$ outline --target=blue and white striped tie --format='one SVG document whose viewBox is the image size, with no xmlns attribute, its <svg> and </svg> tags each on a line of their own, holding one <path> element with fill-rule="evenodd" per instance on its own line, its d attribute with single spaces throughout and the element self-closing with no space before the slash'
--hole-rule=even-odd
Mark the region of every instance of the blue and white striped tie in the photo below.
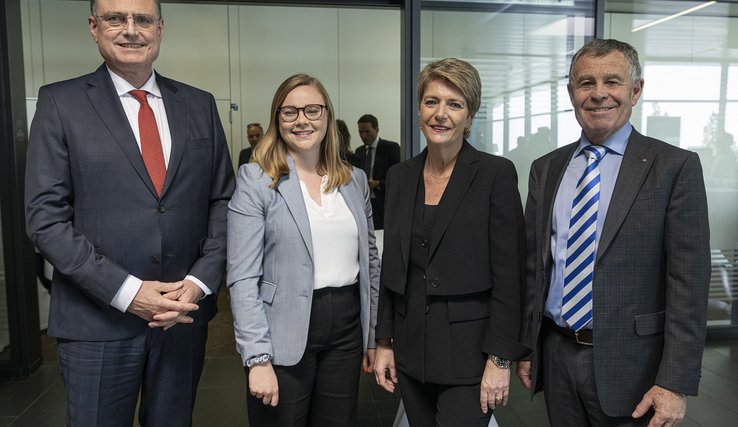
<svg viewBox="0 0 738 427">
<path fill-rule="evenodd" d="M 600 176 L 599 163 L 606 153 L 606 147 L 591 145 L 584 148 L 583 151 L 587 157 L 587 165 L 583 175 L 578 182 L 572 207 L 567 246 L 564 280 L 562 317 L 575 332 L 583 328 L 592 318 L 592 287 L 596 246 L 597 218 L 600 193 Z"/>
</svg>

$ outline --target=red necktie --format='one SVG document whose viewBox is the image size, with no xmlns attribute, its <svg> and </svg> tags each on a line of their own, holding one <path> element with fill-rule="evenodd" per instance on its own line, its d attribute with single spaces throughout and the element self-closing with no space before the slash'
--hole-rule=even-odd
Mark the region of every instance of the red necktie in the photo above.
<svg viewBox="0 0 738 427">
<path fill-rule="evenodd" d="M 138 122 L 142 156 L 147 170 L 153 183 L 158 195 L 160 196 L 164 185 L 166 174 L 166 167 L 160 138 L 155 117 L 153 111 L 147 101 L 147 91 L 141 90 L 133 90 L 129 92 L 140 104 L 138 116 Z"/>
</svg>

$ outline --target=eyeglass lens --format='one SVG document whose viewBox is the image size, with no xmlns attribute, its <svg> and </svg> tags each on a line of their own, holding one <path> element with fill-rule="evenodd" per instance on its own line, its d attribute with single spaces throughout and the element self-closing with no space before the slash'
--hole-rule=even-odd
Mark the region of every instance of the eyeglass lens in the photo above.
<svg viewBox="0 0 738 427">
<path fill-rule="evenodd" d="M 303 111 L 303 113 L 308 120 L 318 120 L 322 115 L 324 106 L 317 104 L 311 104 L 301 108 L 290 106 L 285 106 L 280 108 L 279 111 L 281 119 L 286 122 L 291 122 L 296 121 L 299 115 L 299 111 Z"/>
<path fill-rule="evenodd" d="M 129 18 L 129 16 L 117 13 L 110 13 L 98 17 L 107 23 L 111 28 L 120 28 L 126 25 Z M 132 19 L 135 26 L 141 28 L 148 28 L 154 25 L 159 19 L 151 15 L 139 14 L 133 14 L 129 19 Z"/>
</svg>

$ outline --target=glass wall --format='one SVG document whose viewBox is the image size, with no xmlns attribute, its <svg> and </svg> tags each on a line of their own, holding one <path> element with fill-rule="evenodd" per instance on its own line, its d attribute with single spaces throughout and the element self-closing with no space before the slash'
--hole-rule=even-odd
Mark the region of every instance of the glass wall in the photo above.
<svg viewBox="0 0 738 427">
<path fill-rule="evenodd" d="M 356 122 L 361 115 L 371 112 L 380 120 L 380 137 L 400 141 L 401 118 L 400 8 L 356 8 L 207 4 L 182 4 L 167 2 L 162 5 L 165 29 L 160 56 L 154 64 L 158 73 L 209 91 L 214 95 L 230 147 L 235 167 L 241 149 L 248 147 L 245 124 L 259 122 L 266 128 L 270 115 L 269 109 L 274 91 L 285 78 L 295 73 L 308 73 L 320 79 L 329 92 L 338 117 L 346 121 L 353 135 L 352 145 L 357 148 L 361 143 L 356 130 Z M 22 0 L 24 57 L 29 124 L 35 110 L 36 95 L 40 86 L 92 72 L 103 62 L 85 23 L 89 12 L 89 0 Z M 197 31 L 192 31 L 192 16 L 197 16 Z"/>
<path fill-rule="evenodd" d="M 0 360 L 6 360 L 10 358 L 10 340 L 8 316 L 7 295 L 5 267 L 5 261 L 3 248 L 2 229 L 2 225 L 0 222 Z"/>
<path fill-rule="evenodd" d="M 735 214 L 738 204 L 738 147 L 735 142 L 738 131 L 738 54 L 738 5 L 715 3 L 698 11 L 641 29 L 645 25 L 702 3 L 694 2 L 659 1 L 657 13 L 652 13 L 649 3 L 627 2 L 610 2 L 605 18 L 605 37 L 627 41 L 639 51 L 645 82 L 643 96 L 632 118 L 634 125 L 645 134 L 698 153 L 702 164 L 707 190 L 711 232 L 712 274 L 708 315 L 710 326 L 738 325 L 738 307 L 735 303 L 738 290 L 736 255 L 738 235 L 738 219 Z"/>
<path fill-rule="evenodd" d="M 450 11 L 424 9 L 421 15 L 421 67 L 436 59 L 456 57 L 469 61 L 479 70 L 483 86 L 481 107 L 474 120 L 470 143 L 480 150 L 510 158 L 515 163 L 519 178 L 519 190 L 524 201 L 527 195 L 527 183 L 530 164 L 536 158 L 557 147 L 575 141 L 579 136 L 580 128 L 576 123 L 566 88 L 569 60 L 574 51 L 594 34 L 594 2 L 556 1 L 521 2 L 517 1 L 486 2 L 488 10 Z"/>
</svg>

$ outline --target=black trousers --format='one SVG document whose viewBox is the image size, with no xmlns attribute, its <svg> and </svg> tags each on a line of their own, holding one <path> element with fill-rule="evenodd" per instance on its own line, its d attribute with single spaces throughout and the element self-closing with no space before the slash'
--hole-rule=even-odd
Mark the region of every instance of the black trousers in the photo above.
<svg viewBox="0 0 738 427">
<path fill-rule="evenodd" d="M 60 368 L 67 395 L 67 413 L 66 424 L 71 427 L 80 426 L 132 426 L 140 389 L 141 403 L 139 411 L 139 422 L 141 426 L 183 427 L 192 425 L 192 415 L 198 383 L 202 371 L 208 324 L 198 325 L 177 325 L 166 331 L 159 329 L 148 329 L 137 336 L 123 340 L 94 342 L 57 339 L 57 348 Z"/>
<path fill-rule="evenodd" d="M 313 295 L 309 329 L 305 353 L 299 363 L 293 366 L 274 366 L 279 388 L 279 401 L 276 407 L 265 405 L 260 400 L 248 393 L 247 404 L 250 426 L 255 427 L 285 427 L 289 426 L 338 427 L 356 426 L 357 420 L 358 392 L 363 351 L 358 284 L 339 288 L 326 288 L 315 291 Z"/>
<path fill-rule="evenodd" d="M 469 427 L 487 427 L 492 414 L 492 410 L 488 411 L 486 415 L 482 412 L 480 402 L 480 384 L 468 385 L 445 385 L 421 382 L 403 373 L 398 370 L 398 385 L 410 426 L 427 427 L 456 427 L 460 426 Z"/>
<path fill-rule="evenodd" d="M 605 414 L 601 408 L 595 382 L 594 370 L 593 347 L 579 344 L 573 339 L 548 328 L 543 333 L 542 363 L 543 367 L 544 396 L 548 414 L 552 427 L 575 427 L 606 426 L 631 427 L 646 426 L 655 413 L 651 410 L 639 419 L 628 417 L 611 417 Z"/>
</svg>

